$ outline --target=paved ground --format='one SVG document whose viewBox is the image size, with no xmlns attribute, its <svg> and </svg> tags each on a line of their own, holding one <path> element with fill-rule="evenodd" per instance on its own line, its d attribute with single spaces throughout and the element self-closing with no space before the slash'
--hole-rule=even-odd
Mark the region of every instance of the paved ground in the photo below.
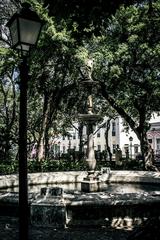
<svg viewBox="0 0 160 240">
<path fill-rule="evenodd" d="M 62 230 L 52 229 L 48 229 L 44 228 L 44 229 L 30 227 L 29 232 L 29 240 L 125 240 L 129 234 L 131 232 L 121 230 L 91 229 L 86 228 L 76 229 L 66 229 Z M 0 220 L 0 240 L 19 240 L 18 237 L 18 223 L 16 218 L 6 217 L 2 217 L 1 215 Z"/>
<path fill-rule="evenodd" d="M 68 228 L 64 229 L 42 228 L 37 228 L 30 225 L 29 232 L 29 240 L 159 240 L 160 232 L 160 218 L 159 217 L 155 218 L 151 218 L 147 221 L 140 227 L 136 228 L 132 231 L 122 229 L 100 228 L 102 229 L 94 228 L 74 228 L 70 229 Z M 14 217 L 8 217 L 0 216 L 0 240 L 22 240 L 24 239 L 19 239 L 18 234 L 18 219 Z"/>
</svg>

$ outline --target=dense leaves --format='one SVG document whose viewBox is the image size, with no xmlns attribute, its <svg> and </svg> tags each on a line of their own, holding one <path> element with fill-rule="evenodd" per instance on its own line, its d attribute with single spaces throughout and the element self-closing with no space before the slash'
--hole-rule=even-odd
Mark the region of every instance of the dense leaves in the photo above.
<svg viewBox="0 0 160 240">
<path fill-rule="evenodd" d="M 160 61 L 160 44 L 159 46 L 160 36 L 159 32 L 160 20 L 158 13 L 160 6 L 158 1 L 157 1 L 151 5 L 145 4 L 138 6 L 132 6 L 128 7 L 122 6 L 111 19 L 107 29 L 102 32 L 102 36 L 98 38 L 93 38 L 92 48 L 90 50 L 95 62 L 95 66 L 96 70 L 93 76 L 97 79 L 100 79 L 102 94 L 104 97 L 111 105 L 124 119 L 135 132 L 140 140 L 143 153 L 147 151 L 146 133 L 149 128 L 149 120 L 153 111 L 158 111 L 159 107 L 160 81 L 159 83 Z"/>
<path fill-rule="evenodd" d="M 159 111 L 160 87 L 160 19 L 159 15 L 160 7 L 160 1 L 88 1 L 86 5 L 86 1 L 48 1 L 28 0 L 43 20 L 45 20 L 45 25 L 42 32 L 37 48 L 32 51 L 29 59 L 30 71 L 30 79 L 28 83 L 28 148 L 30 152 L 36 145 L 38 161 L 48 157 L 49 146 L 55 136 L 62 133 L 67 133 L 67 128 L 70 122 L 76 119 L 78 113 L 86 112 L 86 101 L 87 95 L 85 87 L 80 84 L 84 79 L 88 70 L 86 64 L 89 59 L 93 59 L 94 62 L 91 77 L 98 82 L 95 90 L 94 88 L 94 97 L 95 107 L 94 111 L 102 115 L 107 115 L 111 118 L 119 114 L 125 121 L 136 133 L 141 143 L 142 152 L 144 156 L 148 151 L 146 139 L 146 133 L 149 128 L 149 120 L 153 111 Z M 10 40 L 8 32 L 5 26 L 6 21 L 12 13 L 7 7 L 9 3 L 13 5 L 13 10 L 19 7 L 20 1 L 6 1 L 2 6 L 5 10 L 1 22 L 0 75 L 1 79 L 0 102 L 0 106 L 2 114 L 0 121 L 0 131 L 2 139 L 0 149 L 5 152 L 17 145 L 17 135 L 15 134 L 18 124 L 17 119 L 19 88 L 17 84 L 19 56 L 8 48 L 10 44 Z M 2 145 L 6 139 L 9 141 L 6 146 L 6 151 Z"/>
</svg>

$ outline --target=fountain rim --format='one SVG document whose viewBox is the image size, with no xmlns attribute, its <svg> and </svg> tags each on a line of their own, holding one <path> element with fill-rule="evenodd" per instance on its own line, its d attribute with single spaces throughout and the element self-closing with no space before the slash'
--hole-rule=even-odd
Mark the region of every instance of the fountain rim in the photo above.
<svg viewBox="0 0 160 240">
<path fill-rule="evenodd" d="M 109 226 L 116 228 L 115 220 L 124 225 L 120 226 L 126 229 L 127 225 L 129 231 L 142 223 L 144 219 L 151 217 L 156 211 L 156 216 L 160 205 L 160 195 L 158 190 L 158 194 L 155 192 L 140 194 L 139 193 L 133 194 L 105 194 L 102 192 L 67 194 L 63 194 L 62 197 L 55 197 L 47 198 L 37 193 L 29 193 L 28 197 L 29 207 L 29 215 L 31 224 L 42 228 L 47 227 L 63 228 L 67 226 L 71 228 L 75 226 L 85 227 L 89 228 L 94 226 L 102 228 L 102 226 Z M 129 182 L 140 183 L 138 182 L 160 184 L 160 173 L 155 172 L 137 171 L 111 171 L 107 175 L 105 172 L 105 177 L 111 182 Z M 58 172 L 36 173 L 28 174 L 29 184 L 30 184 L 39 180 L 41 183 L 47 180 L 56 183 L 58 179 L 62 181 L 66 180 L 72 182 L 75 178 L 78 182 L 83 179 L 87 172 L 73 171 L 69 171 L 67 172 Z M 18 193 L 1 192 L 0 199 L 1 208 L 2 206 L 3 210 L 13 209 L 14 217 L 17 217 L 18 201 Z M 37 207 L 39 210 L 41 218 L 46 217 L 46 207 L 49 215 L 51 217 L 52 210 L 56 211 L 61 220 L 60 224 L 55 226 L 55 218 L 52 224 L 43 221 L 39 222 L 34 221 L 34 218 L 37 219 Z M 4 175 L 0 177 L 0 188 L 4 185 L 5 181 L 13 185 L 18 182 L 18 175 Z M 92 211 L 90 214 L 90 210 L 99 212 L 97 214 L 99 218 L 88 220 L 83 213 L 86 212 L 92 216 Z M 80 214 L 77 219 L 75 214 Z M 62 220 L 62 214 L 66 215 Z M 66 176 L 66 179 L 62 178 L 62 176 Z M 56 209 L 61 209 L 60 213 Z M 82 217 L 81 215 L 81 211 L 83 208 Z M 140 213 L 137 209 L 141 209 Z M 76 221 L 78 220 L 80 215 L 80 221 Z"/>
<path fill-rule="evenodd" d="M 128 170 L 120 171 L 122 170 L 116 171 L 112 170 L 108 173 L 103 174 L 103 182 L 110 183 L 142 183 L 153 184 L 160 184 L 160 172 L 137 171 L 126 171 Z M 60 172 L 53 172 L 29 173 L 28 176 L 28 186 L 32 185 L 49 184 L 55 183 L 55 184 L 59 183 L 63 184 L 64 183 L 80 183 L 83 179 L 83 178 L 87 176 L 87 171 L 62 171 Z M 19 185 L 18 182 L 18 174 L 12 174 L 10 175 L 1 175 L 0 178 L 0 190 L 6 188 L 16 187 Z M 99 173 L 98 171 L 95 172 Z"/>
</svg>

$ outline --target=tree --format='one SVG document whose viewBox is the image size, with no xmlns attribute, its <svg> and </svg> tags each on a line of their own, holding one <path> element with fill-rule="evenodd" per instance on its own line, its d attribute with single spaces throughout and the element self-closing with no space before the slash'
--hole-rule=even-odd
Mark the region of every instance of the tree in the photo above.
<svg viewBox="0 0 160 240">
<path fill-rule="evenodd" d="M 148 4 L 144 4 L 139 6 L 132 6 L 128 7 L 122 6 L 110 20 L 108 28 L 104 29 L 101 37 L 97 38 L 93 38 L 92 46 L 90 48 L 90 53 L 94 59 L 95 65 L 94 78 L 100 82 L 102 95 L 127 123 L 131 128 L 136 133 L 141 145 L 141 149 L 144 159 L 144 164 L 145 168 L 152 168 L 152 163 L 153 159 L 147 159 L 149 148 L 146 134 L 149 128 L 149 121 L 154 110 L 159 110 L 159 98 L 160 94 L 159 90 L 160 84 L 159 80 L 160 64 L 160 48 L 159 41 L 160 36 L 159 32 L 160 23 L 159 12 L 160 8 L 159 1 L 155 1 L 152 5 Z"/>
<path fill-rule="evenodd" d="M 74 66 L 71 65 L 72 55 L 71 50 L 69 53 L 69 48 L 66 49 L 63 41 L 63 37 L 59 40 L 50 38 L 50 33 L 46 30 L 42 38 L 41 43 L 38 49 L 35 53 L 32 59 L 33 66 L 31 70 L 32 74 L 32 80 L 30 81 L 29 90 L 30 96 L 34 97 L 38 92 L 40 101 L 36 103 L 41 105 L 41 112 L 39 116 L 42 119 L 39 119 L 38 138 L 38 144 L 37 157 L 39 161 L 47 156 L 48 149 L 49 135 L 50 129 L 53 129 L 53 125 L 54 121 L 57 117 L 57 111 L 62 108 L 62 100 L 66 94 L 69 94 L 75 86 L 75 81 L 73 75 L 75 75 Z M 49 23 L 46 29 L 50 28 Z M 43 68 L 41 67 L 43 64 Z"/>
<path fill-rule="evenodd" d="M 101 27 L 107 24 L 106 19 L 112 14 L 114 14 L 121 4 L 125 4 L 127 6 L 131 4 L 133 4 L 137 2 L 144 2 L 140 0 L 118 0 L 120 1 L 115 0 L 111 1 L 101 0 L 80 0 L 82 1 L 76 0 L 72 1 L 68 0 L 44 0 L 44 7 L 47 7 L 49 14 L 49 16 L 53 16 L 57 19 L 57 23 L 63 21 L 67 22 L 67 29 L 71 32 L 72 36 L 76 39 L 77 42 L 81 44 L 84 38 L 89 38 L 94 34 L 97 36 L 101 34 Z M 64 12 L 64 8 L 65 6 L 65 10 Z"/>
<path fill-rule="evenodd" d="M 61 0 L 54 1 L 55 8 L 52 8 L 52 1 L 46 0 L 47 1 L 28 0 L 46 22 L 38 47 L 32 54 L 30 58 L 31 74 L 31 79 L 29 83 L 29 100 L 28 104 L 30 113 L 29 116 L 29 132 L 32 140 L 38 142 L 38 158 L 41 159 L 45 157 L 52 127 L 58 111 L 64 112 L 68 106 L 71 115 L 77 107 L 84 102 L 83 96 L 86 97 L 82 91 L 77 95 L 79 80 L 82 76 L 81 68 L 83 68 L 87 59 L 94 58 L 94 65 L 93 78 L 99 82 L 99 92 L 94 94 L 100 99 L 100 92 L 107 101 L 125 120 L 135 132 L 140 140 L 142 152 L 145 158 L 148 151 L 148 147 L 146 139 L 146 133 L 149 127 L 148 122 L 153 111 L 158 106 L 159 96 L 159 56 L 160 52 L 159 41 L 159 9 L 159 2 L 155 1 L 148 4 L 144 1 L 113 1 L 112 6 L 110 2 L 102 0 L 101 3 L 93 1 L 88 5 L 83 0 L 80 4 L 76 1 L 65 1 L 67 11 L 64 13 L 55 10 L 65 2 Z M 124 2 L 126 4 L 118 10 L 119 4 Z M 50 5 L 48 8 L 43 7 L 43 2 Z M 9 10 L 3 21 L 3 27 L 8 14 L 10 15 Z M 3 43 L 9 43 L 6 36 Z M 134 2 L 135 4 L 128 7 L 125 6 Z M 14 3 L 19 4 L 19 1 L 13 0 Z M 96 12 L 101 17 L 97 18 Z M 142 2 L 139 6 L 136 2 Z M 111 13 L 115 15 L 109 18 Z M 68 7 L 73 5 L 73 9 Z M 86 12 L 86 18 L 83 17 Z"/>
<path fill-rule="evenodd" d="M 12 57 L 13 52 L 9 50 L 5 50 L 4 48 L 0 48 L 0 60 L 1 58 L 0 67 L 0 139 L 1 159 L 7 160 L 8 161 L 16 155 L 16 147 L 17 139 L 16 135 L 17 127 L 17 113 L 18 109 L 17 105 L 18 91 L 16 83 L 18 76 L 16 70 L 13 66 L 13 61 L 9 58 Z"/>
</svg>

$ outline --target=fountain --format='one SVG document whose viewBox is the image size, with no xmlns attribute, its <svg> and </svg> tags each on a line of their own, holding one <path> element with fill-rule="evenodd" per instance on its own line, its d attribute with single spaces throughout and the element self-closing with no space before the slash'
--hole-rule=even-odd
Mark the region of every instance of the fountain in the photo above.
<svg viewBox="0 0 160 240">
<path fill-rule="evenodd" d="M 86 66 L 85 79 L 81 83 L 82 86 L 87 89 L 87 91 L 89 94 L 87 98 L 87 113 L 85 114 L 79 114 L 78 116 L 79 120 L 85 123 L 87 128 L 87 154 L 86 163 L 88 167 L 88 173 L 87 177 L 85 177 L 81 183 L 81 190 L 84 192 L 92 192 L 99 191 L 100 189 L 100 182 L 101 182 L 95 171 L 96 166 L 96 162 L 94 148 L 94 141 L 93 128 L 100 119 L 101 121 L 101 116 L 93 113 L 93 104 L 92 93 L 93 87 L 97 85 L 97 81 L 93 81 L 92 76 L 93 62 L 90 58 L 87 62 Z"/>
<path fill-rule="evenodd" d="M 100 181 L 95 171 L 96 166 L 96 162 L 94 148 L 94 141 L 93 128 L 96 123 L 101 119 L 100 115 L 96 114 L 93 113 L 93 106 L 92 93 L 91 95 L 93 85 L 97 84 L 96 83 L 95 81 L 91 80 L 87 80 L 83 81 L 83 83 L 89 90 L 89 94 L 87 103 L 88 109 L 86 110 L 88 110 L 86 114 L 79 114 L 78 118 L 86 124 L 87 130 L 87 154 L 86 163 L 88 167 L 88 173 L 87 177 L 84 178 L 81 184 L 81 190 L 85 192 L 91 192 L 98 191 L 100 188 Z"/>
</svg>

